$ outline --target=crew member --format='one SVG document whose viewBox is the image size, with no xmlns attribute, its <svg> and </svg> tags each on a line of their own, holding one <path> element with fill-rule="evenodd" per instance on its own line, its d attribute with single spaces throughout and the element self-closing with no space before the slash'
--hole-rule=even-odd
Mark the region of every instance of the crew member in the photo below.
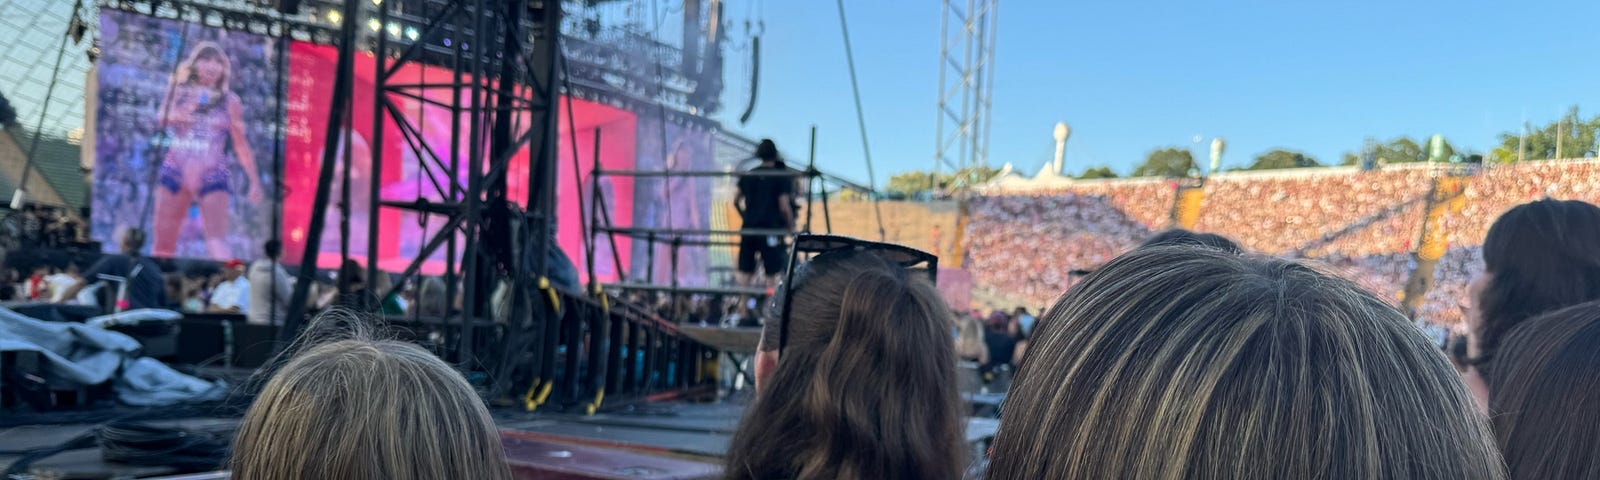
<svg viewBox="0 0 1600 480">
<path fill-rule="evenodd" d="M 795 179 L 787 176 L 744 176 L 739 179 L 735 205 L 742 217 L 742 228 L 748 232 L 752 230 L 768 230 L 764 232 L 748 233 L 742 236 L 737 261 L 737 278 L 741 286 L 749 286 L 757 269 L 757 260 L 759 256 L 767 290 L 774 289 L 787 260 L 785 235 L 771 235 L 773 230 L 793 230 L 795 215 L 793 200 Z M 755 152 L 761 163 L 751 173 L 782 172 L 788 171 L 780 157 L 774 142 L 769 139 L 763 139 Z"/>
</svg>

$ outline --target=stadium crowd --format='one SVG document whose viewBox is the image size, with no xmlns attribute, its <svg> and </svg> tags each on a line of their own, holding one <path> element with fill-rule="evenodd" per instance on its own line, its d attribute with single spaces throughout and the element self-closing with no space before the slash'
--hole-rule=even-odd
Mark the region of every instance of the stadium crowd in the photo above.
<svg viewBox="0 0 1600 480">
<path fill-rule="evenodd" d="M 1362 172 L 1351 169 L 1217 175 L 1208 180 L 1197 231 L 1223 233 L 1251 251 L 1314 260 L 1386 299 L 1397 302 L 1411 268 L 1411 254 L 1416 248 L 1432 177 L 1444 171 L 1422 163 Z M 1089 270 L 1134 247 L 1154 232 L 1168 227 L 1176 183 L 1153 179 L 1088 182 L 1063 188 L 994 192 L 975 200 L 968 234 L 969 263 L 977 288 L 1019 305 L 1044 306 L 1072 284 L 1072 270 Z M 1420 312 L 1428 322 L 1453 326 L 1461 321 L 1459 303 L 1469 279 L 1481 270 L 1481 243 L 1494 217 L 1515 205 L 1544 197 L 1600 202 L 1600 160 L 1526 162 L 1469 172 L 1462 210 L 1443 216 L 1450 247 L 1436 268 L 1436 282 Z M 1047 262 L 1061 268 L 1037 268 Z"/>
</svg>

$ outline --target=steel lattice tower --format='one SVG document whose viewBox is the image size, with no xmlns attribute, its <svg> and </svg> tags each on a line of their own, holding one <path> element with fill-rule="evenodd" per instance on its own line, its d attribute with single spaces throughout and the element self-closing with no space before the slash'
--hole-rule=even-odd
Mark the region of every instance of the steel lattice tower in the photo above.
<svg viewBox="0 0 1600 480">
<path fill-rule="evenodd" d="M 964 8 L 961 0 L 944 0 L 942 9 L 936 147 L 934 172 L 946 169 L 953 171 L 987 164 L 991 106 L 994 81 L 994 46 L 996 42 L 998 0 L 965 0 Z"/>
</svg>

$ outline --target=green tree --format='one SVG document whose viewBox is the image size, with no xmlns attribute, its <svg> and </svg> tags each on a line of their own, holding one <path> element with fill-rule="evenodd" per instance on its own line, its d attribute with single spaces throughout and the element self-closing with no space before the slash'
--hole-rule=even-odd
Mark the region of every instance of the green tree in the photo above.
<svg viewBox="0 0 1600 480">
<path fill-rule="evenodd" d="M 1317 167 L 1322 165 L 1316 159 L 1300 152 L 1281 149 L 1275 149 L 1257 156 L 1254 161 L 1246 170 L 1261 170 L 1276 169 Z"/>
<path fill-rule="evenodd" d="M 1559 157 L 1568 158 L 1582 158 L 1596 155 L 1596 146 L 1597 134 L 1600 134 L 1600 114 L 1585 121 L 1580 118 L 1578 108 L 1574 105 L 1561 118 L 1537 129 L 1528 129 L 1525 140 L 1519 132 L 1506 132 L 1499 135 L 1500 145 L 1490 151 L 1485 160 L 1501 163 L 1511 163 L 1520 159 L 1535 160 L 1558 159 L 1557 142 L 1559 138 L 1560 147 Z M 1519 144 L 1522 151 L 1519 155 Z"/>
<path fill-rule="evenodd" d="M 1079 179 L 1095 179 L 1118 178 L 1118 175 L 1107 166 L 1088 168 L 1084 173 L 1076 177 Z"/>
<path fill-rule="evenodd" d="M 943 182 L 947 182 L 941 174 L 938 179 L 931 172 L 916 170 L 901 173 L 891 176 L 885 190 L 908 194 L 914 192 L 939 188 Z"/>
<path fill-rule="evenodd" d="M 951 173 L 942 172 L 936 175 L 926 171 L 919 170 L 904 172 L 891 176 L 885 190 L 891 192 L 897 192 L 908 196 L 917 192 L 943 188 L 950 188 L 983 183 L 991 179 L 999 173 L 998 169 L 986 166 L 965 168 Z"/>
<path fill-rule="evenodd" d="M 1191 171 L 1197 171 L 1197 167 L 1191 154 L 1188 150 L 1175 147 L 1168 147 L 1162 149 L 1152 150 L 1147 156 L 1147 160 L 1133 171 L 1132 177 L 1148 177 L 1152 176 L 1169 177 L 1184 177 L 1189 175 Z"/>
<path fill-rule="evenodd" d="M 1341 165 L 1356 165 L 1369 151 L 1374 161 L 1381 165 L 1386 164 L 1424 162 L 1428 160 L 1425 141 L 1421 142 L 1407 136 L 1396 137 L 1385 143 L 1380 143 L 1370 137 L 1366 140 L 1361 152 L 1346 152 L 1341 158 Z M 1454 151 L 1452 146 L 1446 141 L 1446 154 L 1447 158 Z"/>
</svg>

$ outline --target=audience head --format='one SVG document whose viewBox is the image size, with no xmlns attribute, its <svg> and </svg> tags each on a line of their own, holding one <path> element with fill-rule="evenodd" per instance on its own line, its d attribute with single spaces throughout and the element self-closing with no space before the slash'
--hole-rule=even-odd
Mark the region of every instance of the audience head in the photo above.
<svg viewBox="0 0 1600 480">
<path fill-rule="evenodd" d="M 265 242 L 263 246 L 263 252 L 268 259 L 276 260 L 280 258 L 282 251 L 282 246 L 281 241 L 274 239 Z"/>
<path fill-rule="evenodd" d="M 1033 332 L 1028 357 L 1013 382 L 987 474 L 990 479 L 1163 478 L 1501 478 L 1503 474 L 1488 426 L 1445 358 L 1397 311 L 1351 283 L 1290 261 L 1189 246 L 1154 246 L 1135 250 L 1109 262 L 1068 291 L 1042 318 Z"/>
<path fill-rule="evenodd" d="M 380 339 L 364 317 L 334 309 L 315 318 L 297 343 L 298 351 L 271 377 L 246 414 L 236 435 L 230 469 L 235 480 L 267 480 L 315 478 L 368 479 L 511 478 L 497 429 L 481 399 L 457 371 L 429 352 L 411 343 Z"/>
<path fill-rule="evenodd" d="M 1507 333 L 1493 362 L 1494 367 L 1486 376 L 1494 429 L 1512 478 L 1542 479 L 1559 478 L 1600 478 L 1600 389 L 1595 388 L 1594 380 L 1600 374 L 1600 302 L 1591 302 L 1563 309 L 1525 321 Z"/>
<path fill-rule="evenodd" d="M 135 228 L 131 228 L 124 231 L 121 242 L 122 252 L 129 255 L 138 254 L 143 247 L 145 240 L 145 232 L 141 229 Z"/>
<path fill-rule="evenodd" d="M 726 469 L 728 479 L 804 478 L 873 479 L 884 478 L 959 479 L 965 464 L 960 408 L 951 327 L 953 319 L 923 271 L 912 272 L 871 252 L 844 250 L 822 254 L 795 268 L 787 340 L 780 346 L 780 318 L 769 314 L 756 360 L 758 393 L 730 443 Z"/>
<path fill-rule="evenodd" d="M 353 288 L 364 284 L 365 269 L 353 259 L 345 259 L 342 263 L 338 274 L 340 279 L 345 281 Z"/>
<path fill-rule="evenodd" d="M 1012 322 L 1012 317 L 998 310 L 991 313 L 987 320 L 987 327 L 993 331 L 1006 331 Z"/>
<path fill-rule="evenodd" d="M 242 260 L 236 259 L 231 259 L 223 263 L 222 273 L 224 281 L 225 280 L 231 281 L 243 275 L 245 271 L 245 264 Z"/>
<path fill-rule="evenodd" d="M 1210 233 L 1201 233 L 1176 228 L 1164 231 L 1145 241 L 1140 247 L 1147 247 L 1161 245 L 1192 245 L 1208 247 L 1230 253 L 1244 253 L 1243 249 L 1235 242 L 1223 236 Z"/>
<path fill-rule="evenodd" d="M 1600 298 L 1600 207 L 1580 201 L 1565 201 L 1545 199 L 1517 206 L 1501 215 L 1489 229 L 1483 247 L 1485 274 L 1475 281 L 1476 313 L 1467 317 L 1477 338 L 1475 362 L 1483 362 L 1496 354 L 1499 339 L 1519 323 L 1536 315 Z"/>
<path fill-rule="evenodd" d="M 417 294 L 419 304 L 417 308 L 421 315 L 433 317 L 442 317 L 447 315 L 450 303 L 447 293 L 446 283 L 438 277 L 430 276 L 423 280 Z"/>
</svg>

